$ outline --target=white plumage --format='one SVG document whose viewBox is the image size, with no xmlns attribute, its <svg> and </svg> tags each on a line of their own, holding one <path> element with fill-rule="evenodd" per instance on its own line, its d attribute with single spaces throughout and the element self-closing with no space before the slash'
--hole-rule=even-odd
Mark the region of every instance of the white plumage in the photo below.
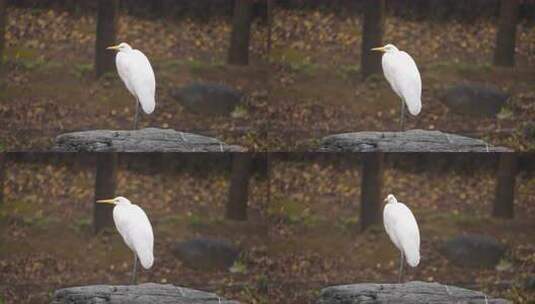
<svg viewBox="0 0 535 304">
<path fill-rule="evenodd" d="M 415 116 L 421 112 L 422 105 L 421 100 L 422 84 L 420 74 L 414 60 L 408 53 L 398 50 L 393 44 L 388 44 L 383 47 L 375 48 L 371 50 L 384 52 L 382 59 L 382 66 L 384 75 L 394 92 L 402 99 L 402 103 L 406 105 L 410 113 Z"/>
<path fill-rule="evenodd" d="M 138 206 L 132 203 L 127 199 L 121 196 L 108 200 L 100 200 L 96 202 L 114 204 L 113 217 L 116 228 L 126 244 L 134 253 L 134 260 L 133 281 L 135 282 L 136 257 L 138 258 L 145 269 L 151 268 L 154 262 L 153 249 L 154 238 L 151 224 L 145 212 Z"/>
<path fill-rule="evenodd" d="M 153 248 L 154 238 L 151 224 L 145 212 L 138 206 L 132 203 L 124 197 L 118 197 L 119 201 L 114 208 L 113 212 L 113 216 L 116 227 L 128 247 L 135 252 L 141 263 L 144 268 L 148 269 L 152 267 L 154 259 L 153 254 Z"/>
<path fill-rule="evenodd" d="M 155 76 L 151 65 L 147 57 L 140 51 L 123 42 L 116 46 L 108 47 L 108 49 L 119 51 L 116 56 L 116 65 L 119 76 L 129 91 L 137 100 L 146 114 L 151 114 L 155 108 L 155 93 L 156 89 Z M 137 121 L 137 104 L 136 107 L 136 113 L 135 124 Z"/>
<path fill-rule="evenodd" d="M 401 251 L 401 259 L 400 280 L 402 271 L 403 259 L 404 256 L 409 266 L 416 267 L 420 261 L 420 238 L 419 229 L 415 218 L 412 212 L 405 204 L 398 202 L 394 195 L 389 194 L 385 200 L 387 203 L 384 208 L 383 213 L 383 220 L 386 232 L 394 244 Z"/>
</svg>

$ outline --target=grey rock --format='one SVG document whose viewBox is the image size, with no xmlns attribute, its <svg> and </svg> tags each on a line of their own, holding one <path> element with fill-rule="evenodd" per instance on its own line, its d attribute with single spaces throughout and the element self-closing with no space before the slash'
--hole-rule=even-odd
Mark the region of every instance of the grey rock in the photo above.
<svg viewBox="0 0 535 304">
<path fill-rule="evenodd" d="M 214 84 L 195 83 L 171 91 L 171 96 L 177 100 L 185 109 L 195 114 L 218 115 L 229 115 L 242 100 L 243 94 L 232 88 L 224 85 Z"/>
<path fill-rule="evenodd" d="M 506 249 L 498 240 L 490 236 L 475 234 L 469 234 L 455 237 L 445 242 L 441 249 L 442 254 L 448 258 L 452 262 L 457 265 L 465 267 L 472 267 L 476 268 L 485 267 L 489 268 L 496 266 L 505 253 Z"/>
<path fill-rule="evenodd" d="M 378 151 L 387 152 L 505 152 L 510 150 L 503 147 L 492 146 L 481 140 L 438 131 L 416 130 L 409 130 L 401 132 L 360 132 L 337 134 L 328 136 L 323 138 L 320 143 L 319 151 L 328 152 L 374 152 Z"/>
<path fill-rule="evenodd" d="M 484 116 L 491 117 L 496 116 L 509 98 L 509 95 L 501 91 L 496 87 L 480 84 L 462 84 L 453 86 L 447 89 L 440 100 L 444 104 L 450 109 L 456 113 L 474 116 Z"/>
<path fill-rule="evenodd" d="M 445 303 L 474 304 L 478 303 L 483 304 L 500 304 L 511 303 L 503 299 L 493 299 L 480 292 L 470 290 L 454 286 L 443 285 L 438 283 L 433 283 L 414 281 L 401 284 L 381 284 L 369 283 L 334 286 L 322 289 L 320 296 L 315 304 L 355 304 L 359 303 L 374 304 L 390 303 L 405 304 L 434 304 Z"/>
<path fill-rule="evenodd" d="M 172 249 L 173 253 L 183 262 L 185 266 L 195 269 L 208 270 L 225 270 L 231 267 L 238 258 L 241 251 L 229 241 L 216 239 L 201 239 L 194 239 L 177 243 Z"/>
<path fill-rule="evenodd" d="M 239 302 L 226 300 L 213 293 L 175 286 L 168 284 L 144 283 L 146 284 L 118 286 L 110 285 L 95 285 L 65 288 L 55 291 L 51 304 L 95 304 L 99 303 L 114 304 L 192 304 L 239 304 Z"/>
<path fill-rule="evenodd" d="M 214 138 L 188 133 L 179 132 L 171 129 L 146 128 L 138 130 L 95 130 L 67 133 L 57 136 L 52 150 L 56 152 L 218 152 L 243 151 L 244 149 L 239 146 L 228 145 Z"/>
</svg>

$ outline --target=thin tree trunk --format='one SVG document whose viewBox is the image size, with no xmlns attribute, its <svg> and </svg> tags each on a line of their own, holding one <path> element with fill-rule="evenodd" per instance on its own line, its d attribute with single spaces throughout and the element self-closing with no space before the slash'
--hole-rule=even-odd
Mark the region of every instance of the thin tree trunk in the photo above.
<svg viewBox="0 0 535 304">
<path fill-rule="evenodd" d="M 371 49 L 375 47 L 382 46 L 383 42 L 384 25 L 385 19 L 384 15 L 385 5 L 385 0 L 366 0 L 362 33 L 361 65 L 361 74 L 364 79 L 372 74 L 381 73 L 381 54 L 378 52 L 372 52 Z"/>
<path fill-rule="evenodd" d="M 515 153 L 501 153 L 499 157 L 499 165 L 497 179 L 496 194 L 492 214 L 495 217 L 510 219 L 514 218 L 514 193 L 516 180 L 517 166 L 517 157 Z"/>
<path fill-rule="evenodd" d="M 515 51 L 516 31 L 518 16 L 518 8 L 519 0 L 500 0 L 500 8 L 499 25 L 497 35 L 496 45 L 494 57 L 494 64 L 497 66 L 507 66 L 512 67 L 515 63 Z"/>
<path fill-rule="evenodd" d="M 7 0 L 0 0 L 0 72 L 3 68 L 3 60 L 5 48 L 5 33 L 7 22 Z"/>
<path fill-rule="evenodd" d="M 361 186 L 361 211 L 360 216 L 361 230 L 364 230 L 370 226 L 381 223 L 380 211 L 382 203 L 381 195 L 382 191 L 383 167 L 383 162 L 384 156 L 382 152 L 378 152 L 376 153 L 362 153 L 363 163 L 362 163 Z"/>
<path fill-rule="evenodd" d="M 162 15 L 164 11 L 164 7 L 163 0 L 153 0 L 150 2 L 150 6 L 152 13 L 156 16 L 160 16 Z"/>
<path fill-rule="evenodd" d="M 119 5 L 119 0 L 99 0 L 98 5 L 98 11 L 96 35 L 95 56 L 95 72 L 97 77 L 99 77 L 106 73 L 114 70 L 114 64 L 115 52 L 106 49 L 106 47 L 116 44 L 116 35 L 118 15 Z"/>
<path fill-rule="evenodd" d="M 113 222 L 112 211 L 114 206 L 110 204 L 104 204 L 96 203 L 97 200 L 115 198 L 117 166 L 117 153 L 98 153 L 97 156 L 96 170 L 94 202 L 94 213 L 93 220 L 94 232 L 97 233 L 107 227 L 113 227 Z"/>
<path fill-rule="evenodd" d="M 250 30 L 252 21 L 253 5 L 254 0 L 235 0 L 235 3 L 233 17 L 233 23 L 228 54 L 228 63 L 236 65 L 248 65 L 249 59 Z"/>
<path fill-rule="evenodd" d="M 252 172 L 252 153 L 236 153 L 232 155 L 232 168 L 230 185 L 228 201 L 226 207 L 226 218 L 234 220 L 247 220 L 247 206 L 249 187 L 249 183 Z"/>
</svg>

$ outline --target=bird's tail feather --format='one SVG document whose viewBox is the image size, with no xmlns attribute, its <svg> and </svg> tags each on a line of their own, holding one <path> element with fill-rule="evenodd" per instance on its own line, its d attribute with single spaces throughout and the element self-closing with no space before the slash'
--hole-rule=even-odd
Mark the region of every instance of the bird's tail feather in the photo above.
<svg viewBox="0 0 535 304">
<path fill-rule="evenodd" d="M 407 100 L 406 104 L 409 112 L 410 112 L 411 115 L 415 116 L 419 114 L 421 110 L 421 100 L 418 98 L 413 98 L 409 100 Z"/>
<path fill-rule="evenodd" d="M 155 100 L 154 96 L 149 96 L 151 95 L 147 96 L 140 96 L 140 103 L 144 112 L 147 114 L 151 114 L 154 111 L 155 107 Z"/>
<path fill-rule="evenodd" d="M 419 250 L 403 250 L 406 252 L 404 252 L 406 259 L 407 263 L 412 267 L 416 267 L 419 263 L 420 261 L 420 257 Z"/>
<path fill-rule="evenodd" d="M 149 250 L 139 250 L 139 252 L 137 254 L 143 268 L 148 269 L 152 267 L 154 260 L 153 253 Z"/>
<path fill-rule="evenodd" d="M 152 241 L 143 240 L 139 240 L 136 242 L 135 240 L 134 245 L 135 251 L 142 265 L 145 269 L 148 269 L 152 267 L 154 260 L 153 249 L 153 245 Z"/>
</svg>

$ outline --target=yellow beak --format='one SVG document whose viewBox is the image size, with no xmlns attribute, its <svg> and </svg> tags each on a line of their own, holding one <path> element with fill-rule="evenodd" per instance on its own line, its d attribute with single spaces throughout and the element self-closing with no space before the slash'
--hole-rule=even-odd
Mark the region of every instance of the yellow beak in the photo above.
<svg viewBox="0 0 535 304">
<path fill-rule="evenodd" d="M 119 45 L 114 45 L 116 46 L 110 46 L 105 49 L 109 50 L 118 50 L 119 49 Z"/>
<path fill-rule="evenodd" d="M 383 52 L 385 51 L 384 47 L 375 47 L 377 48 L 372 48 L 371 51 L 378 51 Z"/>
<path fill-rule="evenodd" d="M 114 199 L 107 199 L 103 200 L 98 200 L 95 202 L 100 203 L 104 203 L 113 204 L 115 205 Z"/>
</svg>

